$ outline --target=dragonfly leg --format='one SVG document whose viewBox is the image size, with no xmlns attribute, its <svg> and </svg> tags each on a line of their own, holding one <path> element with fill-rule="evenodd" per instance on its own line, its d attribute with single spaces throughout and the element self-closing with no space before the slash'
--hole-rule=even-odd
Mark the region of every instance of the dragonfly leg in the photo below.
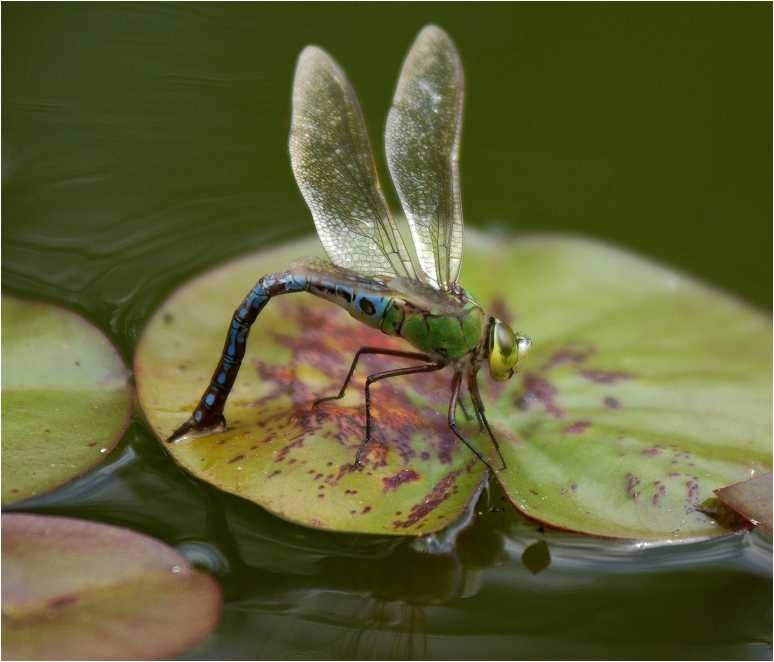
<svg viewBox="0 0 774 662">
<path fill-rule="evenodd" d="M 477 374 L 473 372 L 468 372 L 468 385 L 479 422 L 486 430 L 496 450 L 502 465 L 500 470 L 506 469 L 506 463 L 503 456 L 498 442 L 485 416 L 485 408 L 479 390 L 477 378 Z"/>
<path fill-rule="evenodd" d="M 316 406 L 323 402 L 340 399 L 344 397 L 347 388 L 356 368 L 357 363 L 361 355 L 366 354 L 378 354 L 396 356 L 404 358 L 426 361 L 430 361 L 430 357 L 424 354 L 420 353 L 371 347 L 361 347 L 355 355 L 345 380 L 338 394 L 334 396 L 330 396 L 318 399 L 312 405 Z"/>
<path fill-rule="evenodd" d="M 361 466 L 361 456 L 364 449 L 370 440 L 372 429 L 370 390 L 370 386 L 375 382 L 380 380 L 404 375 L 433 372 L 444 368 L 446 364 L 442 363 L 428 363 L 424 364 L 395 369 L 372 374 L 367 377 L 365 388 L 365 401 L 366 417 L 365 436 L 363 441 L 357 451 L 354 462 L 355 466 Z"/>
<path fill-rule="evenodd" d="M 471 420 L 471 416 L 467 410 L 467 409 L 464 403 L 464 399 L 460 396 L 458 403 L 460 409 L 461 409 L 466 421 L 470 421 Z"/>
<path fill-rule="evenodd" d="M 481 462 L 485 464 L 490 471 L 494 471 L 489 463 L 479 452 L 458 430 L 456 424 L 456 411 L 459 400 L 460 391 L 462 380 L 462 372 L 456 371 L 452 380 L 451 395 L 448 412 L 448 425 L 457 438 L 461 440 Z"/>
<path fill-rule="evenodd" d="M 476 420 L 478 424 L 479 432 L 483 432 L 485 429 L 484 421 L 482 419 L 482 413 L 476 403 L 476 399 L 473 394 L 473 389 L 470 382 L 470 372 L 468 375 L 468 392 L 470 396 Z M 463 413 L 465 413 L 463 405 L 462 391 L 462 387 L 460 387 L 460 391 L 459 406 L 463 409 Z M 466 415 L 466 420 L 470 421 L 471 417 Z"/>
</svg>

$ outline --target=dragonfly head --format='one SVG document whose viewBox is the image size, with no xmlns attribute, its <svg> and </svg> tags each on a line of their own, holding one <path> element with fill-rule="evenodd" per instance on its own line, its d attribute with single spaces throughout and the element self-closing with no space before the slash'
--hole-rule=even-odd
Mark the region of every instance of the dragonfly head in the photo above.
<svg viewBox="0 0 774 662">
<path fill-rule="evenodd" d="M 515 333 L 508 324 L 491 316 L 489 323 L 487 341 L 487 353 L 491 377 L 497 381 L 506 381 L 512 377 L 519 361 L 528 351 L 531 345 L 531 341 L 528 337 Z"/>
</svg>

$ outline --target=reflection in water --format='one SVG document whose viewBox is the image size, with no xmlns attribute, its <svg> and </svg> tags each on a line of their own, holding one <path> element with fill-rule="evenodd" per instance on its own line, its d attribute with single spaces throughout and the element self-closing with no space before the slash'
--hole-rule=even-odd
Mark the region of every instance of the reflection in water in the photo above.
<svg viewBox="0 0 774 662">
<path fill-rule="evenodd" d="M 425 632 L 425 613 L 423 607 L 399 602 L 376 601 L 371 604 L 367 617 L 362 622 L 362 626 L 344 635 L 343 642 L 337 651 L 342 659 L 378 659 L 383 656 L 389 659 L 425 659 L 428 655 L 427 638 Z M 358 621 L 357 615 L 353 615 L 353 623 Z M 387 625 L 391 626 L 390 631 L 384 631 Z M 379 654 L 386 649 L 386 656 Z"/>
<path fill-rule="evenodd" d="M 226 575 L 230 570 L 230 568 L 227 560 L 217 547 L 204 542 L 192 541 L 181 543 L 177 545 L 177 551 L 184 556 L 191 565 L 207 572 L 212 575 L 219 577 Z"/>
<path fill-rule="evenodd" d="M 556 659 L 637 657 L 657 658 L 713 657 L 718 658 L 771 658 L 771 641 L 754 633 L 770 632 L 771 574 L 771 543 L 757 533 L 679 544 L 641 544 L 597 539 L 543 529 L 506 506 L 498 487 L 483 493 L 466 523 L 445 535 L 416 540 L 374 536 L 350 536 L 300 527 L 280 519 L 246 501 L 197 481 L 175 466 L 143 425 L 137 421 L 104 466 L 54 493 L 28 501 L 12 509 L 75 516 L 127 526 L 174 544 L 191 562 L 212 571 L 223 587 L 225 602 L 222 624 L 210 638 L 186 655 L 191 659 L 331 658 L 336 659 Z M 552 565 L 536 576 L 521 565 L 521 554 L 528 545 L 543 538 L 551 549 Z M 713 621 L 725 626 L 706 628 L 709 604 Z"/>
</svg>

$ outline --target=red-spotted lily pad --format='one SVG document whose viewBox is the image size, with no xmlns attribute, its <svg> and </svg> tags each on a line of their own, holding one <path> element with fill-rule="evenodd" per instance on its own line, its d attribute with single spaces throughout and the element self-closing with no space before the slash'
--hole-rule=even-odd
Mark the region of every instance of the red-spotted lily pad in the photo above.
<svg viewBox="0 0 774 662">
<path fill-rule="evenodd" d="M 719 499 L 728 507 L 752 524 L 759 527 L 770 536 L 772 532 L 772 474 L 768 473 L 754 478 L 719 489 L 715 491 Z"/>
<path fill-rule="evenodd" d="M 313 407 L 314 399 L 337 392 L 358 347 L 372 345 L 405 349 L 407 345 L 354 321 L 345 311 L 307 295 L 278 297 L 263 312 L 251 333 L 248 352 L 226 411 L 228 431 L 197 438 L 185 438 L 166 447 L 183 467 L 222 489 L 250 499 L 282 517 L 309 526 L 350 532 L 416 535 L 442 529 L 457 519 L 464 511 L 485 476 L 485 467 L 447 431 L 446 414 L 450 376 L 445 372 L 384 381 L 373 387 L 375 433 L 364 457 L 365 470 L 351 470 L 364 425 L 363 388 L 367 373 L 412 362 L 388 357 L 364 357 L 345 399 Z M 232 262 L 184 286 L 165 302 L 147 326 L 136 352 L 135 369 L 139 400 L 152 426 L 163 440 L 190 414 L 220 357 L 224 335 L 235 306 L 260 275 L 286 268 L 291 260 L 320 251 L 317 243 L 308 241 Z"/>
<path fill-rule="evenodd" d="M 765 317 L 729 297 L 634 256 L 597 243 L 572 238 L 486 239 L 468 232 L 463 283 L 488 310 L 536 340 L 518 375 L 505 385 L 481 379 L 490 418 L 502 442 L 508 467 L 496 474 L 514 504 L 526 514 L 562 528 L 613 537 L 684 538 L 719 534 L 726 531 L 695 507 L 714 490 L 771 465 L 770 327 Z M 313 408 L 314 399 L 337 391 L 357 349 L 365 344 L 406 349 L 406 344 L 367 328 L 333 305 L 304 294 L 274 298 L 254 325 L 245 362 L 226 410 L 227 431 L 183 440 L 168 446 L 175 459 L 195 475 L 296 522 L 334 530 L 415 535 L 441 529 L 461 514 L 485 476 L 482 466 L 447 431 L 445 421 L 451 375 L 448 371 L 383 382 L 374 388 L 375 442 L 370 445 L 364 472 L 349 469 L 363 434 L 363 389 L 365 374 L 399 364 L 388 357 L 365 359 L 345 400 Z M 149 323 L 135 357 L 140 401 L 151 425 L 163 440 L 190 414 L 214 370 L 233 309 L 261 275 L 285 269 L 292 259 L 319 252 L 314 240 L 242 258 L 194 280 L 172 295 Z M 488 440 L 466 424 L 466 433 L 487 453 Z"/>
<path fill-rule="evenodd" d="M 2 454 L 2 500 L 5 504 L 49 491 L 85 472 L 103 460 L 106 454 L 118 443 L 129 420 L 131 401 L 127 371 L 118 353 L 101 332 L 81 317 L 57 306 L 2 295 L 2 399 L 3 421 Z"/>
<path fill-rule="evenodd" d="M 168 658 L 184 651 L 205 637 L 219 621 L 221 600 L 219 587 L 209 576 L 191 569 L 183 557 L 169 547 L 149 537 L 121 528 L 69 518 L 18 514 L 2 515 L 2 655 L 4 659 L 135 659 Z"/>
</svg>

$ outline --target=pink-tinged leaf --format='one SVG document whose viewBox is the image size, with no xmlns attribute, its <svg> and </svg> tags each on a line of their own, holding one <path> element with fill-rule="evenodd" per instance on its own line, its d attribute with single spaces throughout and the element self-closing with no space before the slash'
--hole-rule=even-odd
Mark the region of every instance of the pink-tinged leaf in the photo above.
<svg viewBox="0 0 774 662">
<path fill-rule="evenodd" d="M 772 472 L 715 490 L 715 494 L 724 504 L 753 525 L 758 526 L 769 535 L 772 535 Z"/>
<path fill-rule="evenodd" d="M 101 332 L 81 317 L 60 307 L 2 295 L 2 407 L 3 411 L 2 502 L 6 504 L 47 492 L 82 474 L 103 461 L 109 451 L 119 442 L 129 421 L 131 402 L 128 373 L 117 351 Z"/>
<path fill-rule="evenodd" d="M 4 659 L 134 659 L 167 658 L 183 652 L 204 638 L 218 623 L 221 606 L 220 589 L 209 576 L 191 569 L 183 557 L 166 545 L 146 536 L 121 528 L 71 518 L 5 513 L 2 517 L 2 655 Z"/>
</svg>

